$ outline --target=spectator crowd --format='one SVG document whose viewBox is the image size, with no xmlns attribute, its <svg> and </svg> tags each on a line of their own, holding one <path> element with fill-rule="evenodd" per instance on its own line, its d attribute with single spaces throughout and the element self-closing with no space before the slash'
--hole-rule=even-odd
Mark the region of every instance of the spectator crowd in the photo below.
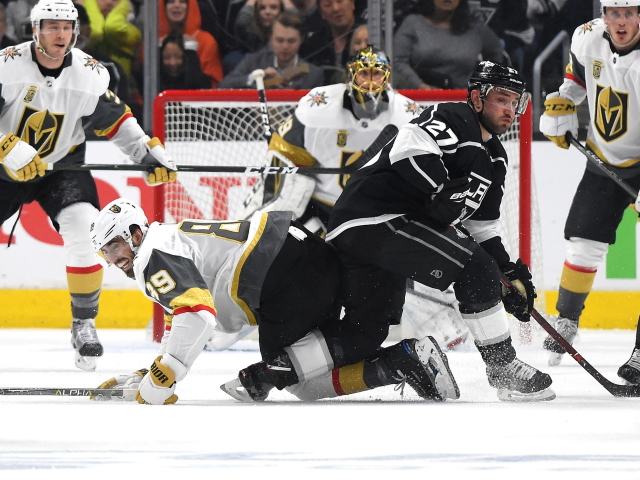
<svg viewBox="0 0 640 480">
<path fill-rule="evenodd" d="M 352 54 L 368 44 L 368 0 L 158 0 L 158 27 L 159 91 L 169 89 L 254 88 L 248 73 L 259 68 L 264 70 L 267 88 L 306 89 L 346 81 L 346 65 Z M 393 0 L 393 84 L 395 88 L 416 89 L 466 88 L 468 78 L 480 59 L 509 63 L 521 72 L 530 86 L 533 60 L 561 29 L 571 33 L 575 27 L 593 18 L 593 0 Z M 146 53 L 142 51 L 142 34 L 146 22 L 141 0 L 77 0 L 80 29 L 78 46 L 106 65 L 112 77 L 110 88 L 131 106 L 136 117 L 142 110 L 142 67 Z M 31 40 L 30 12 L 37 0 L 0 0 L 0 43 L 2 48 Z M 561 76 L 562 58 L 550 67 Z M 555 85 L 560 80 L 552 75 L 548 83 Z"/>
</svg>

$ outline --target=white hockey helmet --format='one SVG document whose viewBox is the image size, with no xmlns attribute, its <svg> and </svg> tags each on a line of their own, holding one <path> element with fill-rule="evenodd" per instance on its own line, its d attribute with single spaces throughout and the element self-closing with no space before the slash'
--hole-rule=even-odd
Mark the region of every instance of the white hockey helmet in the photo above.
<svg viewBox="0 0 640 480">
<path fill-rule="evenodd" d="M 92 244 L 95 251 L 99 252 L 105 245 L 118 236 L 122 237 L 129 245 L 135 254 L 139 247 L 134 247 L 132 240 L 131 226 L 139 227 L 145 236 L 149 226 L 147 218 L 142 208 L 129 200 L 123 198 L 119 198 L 109 203 L 101 210 L 92 223 L 90 229 L 90 235 Z"/>
<path fill-rule="evenodd" d="M 600 0 L 601 7 L 623 7 L 640 6 L 640 0 Z"/>
<path fill-rule="evenodd" d="M 40 45 L 39 38 L 43 20 L 67 20 L 73 22 L 73 37 L 71 42 L 65 53 L 66 56 L 75 45 L 79 33 L 78 16 L 78 12 L 71 0 L 41 0 L 32 8 L 30 16 L 33 32 L 33 37 L 37 47 L 41 52 L 46 53 Z"/>
</svg>

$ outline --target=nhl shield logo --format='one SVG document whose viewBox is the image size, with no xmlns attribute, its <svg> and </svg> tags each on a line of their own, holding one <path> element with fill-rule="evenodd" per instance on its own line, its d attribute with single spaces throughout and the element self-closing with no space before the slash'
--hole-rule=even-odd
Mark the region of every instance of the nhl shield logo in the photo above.
<svg viewBox="0 0 640 480">
<path fill-rule="evenodd" d="M 596 99 L 594 109 L 594 121 L 595 129 L 606 142 L 611 142 L 626 134 L 628 130 L 629 92 L 617 92 L 609 87 L 597 85 L 596 90 Z"/>
<path fill-rule="evenodd" d="M 347 144 L 347 138 L 349 134 L 346 130 L 339 130 L 337 133 L 337 146 L 342 148 L 346 146 Z"/>
<path fill-rule="evenodd" d="M 600 79 L 601 74 L 604 67 L 603 63 L 599 61 L 594 61 L 592 65 L 592 70 L 593 78 L 597 80 Z"/>
</svg>

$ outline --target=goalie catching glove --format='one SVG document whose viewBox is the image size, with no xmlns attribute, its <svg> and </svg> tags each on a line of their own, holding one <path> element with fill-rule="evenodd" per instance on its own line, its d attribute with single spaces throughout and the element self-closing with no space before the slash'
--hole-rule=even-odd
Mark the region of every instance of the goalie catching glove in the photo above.
<svg viewBox="0 0 640 480">
<path fill-rule="evenodd" d="M 560 147 L 566 149 L 570 148 L 566 136 L 568 131 L 573 137 L 577 139 L 579 123 L 575 104 L 569 100 L 559 96 L 558 92 L 548 94 L 544 103 L 545 107 L 545 112 L 540 118 L 539 130 L 555 144 Z"/>
<path fill-rule="evenodd" d="M 187 368 L 178 360 L 170 354 L 165 354 L 156 358 L 149 370 L 142 380 L 140 384 L 136 398 L 139 404 L 143 404 L 166 405 L 176 403 L 178 397 L 174 393 L 177 381 L 181 380 L 186 376 Z"/>
<path fill-rule="evenodd" d="M 145 178 L 147 183 L 152 186 L 156 186 L 162 183 L 173 182 L 177 179 L 177 168 L 174 161 L 166 151 L 159 139 L 157 137 L 151 138 L 145 135 L 139 139 L 133 152 L 130 156 L 131 160 L 139 164 L 151 166 L 149 172 Z"/>
<path fill-rule="evenodd" d="M 6 134 L 0 141 L 0 162 L 9 176 L 13 179 L 22 182 L 33 179 L 37 175 L 43 177 L 46 171 L 47 164 L 41 161 L 36 150 L 29 144 L 21 140 L 13 134 Z"/>
<path fill-rule="evenodd" d="M 526 322 L 530 321 L 530 313 L 533 309 L 534 305 L 534 301 L 537 296 L 536 289 L 532 282 L 532 276 L 528 266 L 518 259 L 516 263 L 510 262 L 503 266 L 502 270 L 505 276 L 509 280 L 511 287 L 502 284 L 502 300 L 506 311 L 517 318 L 519 321 Z"/>
</svg>

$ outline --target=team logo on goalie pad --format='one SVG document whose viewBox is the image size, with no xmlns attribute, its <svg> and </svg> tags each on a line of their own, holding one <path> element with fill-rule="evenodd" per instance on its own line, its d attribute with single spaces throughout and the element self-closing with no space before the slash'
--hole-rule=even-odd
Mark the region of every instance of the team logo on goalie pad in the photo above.
<svg viewBox="0 0 640 480">
<path fill-rule="evenodd" d="M 602 138 L 607 142 L 611 142 L 626 134 L 628 130 L 628 112 L 629 94 L 626 92 L 619 92 L 607 87 L 597 85 L 596 90 L 596 98 L 594 110 L 594 124 L 597 131 Z"/>
<path fill-rule="evenodd" d="M 65 115 L 52 113 L 47 110 L 42 111 L 26 106 L 20 119 L 16 134 L 20 139 L 28 143 L 37 150 L 40 157 L 44 158 L 51 154 L 55 149 L 59 135 L 63 125 Z"/>
</svg>

